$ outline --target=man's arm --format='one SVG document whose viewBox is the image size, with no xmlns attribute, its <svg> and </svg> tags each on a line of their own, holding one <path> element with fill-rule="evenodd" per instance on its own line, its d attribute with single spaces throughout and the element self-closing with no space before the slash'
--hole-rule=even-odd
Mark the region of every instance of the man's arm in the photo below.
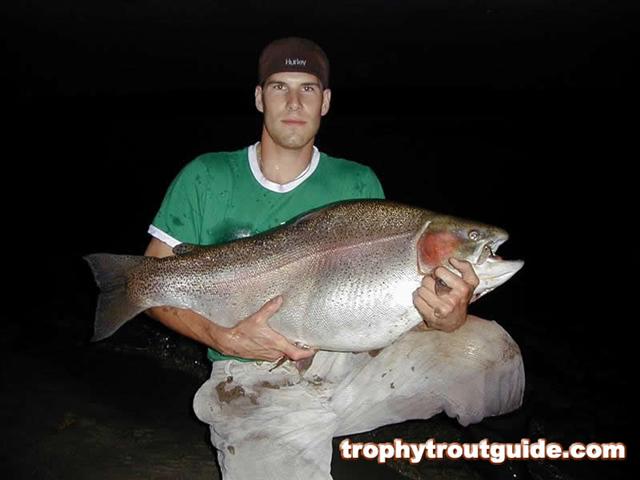
<svg viewBox="0 0 640 480">
<path fill-rule="evenodd" d="M 232 328 L 221 327 L 210 320 L 190 310 L 166 306 L 149 308 L 146 312 L 150 317 L 159 321 L 169 328 L 181 334 L 219 351 L 223 354 L 237 356 L 250 359 L 274 361 L 284 356 L 294 360 L 305 358 L 314 354 L 313 350 L 300 349 L 289 343 L 285 338 L 274 331 L 268 326 L 267 321 L 279 308 L 282 302 L 281 297 L 276 297 L 263 305 L 258 311 L 240 322 Z M 171 247 L 154 237 L 150 242 L 144 255 L 161 258 L 173 255 Z"/>
</svg>

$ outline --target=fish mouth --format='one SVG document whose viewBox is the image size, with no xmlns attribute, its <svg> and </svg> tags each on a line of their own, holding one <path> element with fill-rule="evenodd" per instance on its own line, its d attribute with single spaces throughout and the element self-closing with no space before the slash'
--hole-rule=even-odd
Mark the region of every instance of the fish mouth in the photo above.
<svg viewBox="0 0 640 480">
<path fill-rule="evenodd" d="M 502 257 L 499 256 L 495 253 L 502 244 L 506 242 L 507 238 L 499 238 L 485 243 L 481 249 L 475 262 L 474 261 L 475 265 L 481 265 L 488 261 L 491 262 L 502 261 Z"/>
<path fill-rule="evenodd" d="M 521 260 L 506 260 L 496 254 L 497 249 L 508 240 L 508 235 L 500 235 L 499 237 L 489 240 L 481 247 L 474 264 L 474 268 L 480 281 L 471 300 L 474 301 L 492 291 L 509 280 L 512 276 L 520 270 L 525 263 Z"/>
</svg>

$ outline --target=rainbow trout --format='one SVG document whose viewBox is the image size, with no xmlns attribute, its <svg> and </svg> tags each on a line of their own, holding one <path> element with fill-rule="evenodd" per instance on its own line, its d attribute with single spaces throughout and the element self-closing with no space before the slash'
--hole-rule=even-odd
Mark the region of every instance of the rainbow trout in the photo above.
<svg viewBox="0 0 640 480">
<path fill-rule="evenodd" d="M 269 321 L 269 326 L 292 341 L 323 350 L 359 352 L 382 348 L 423 320 L 413 305 L 412 294 L 420 284 L 422 277 L 454 257 L 470 262 L 481 282 L 474 292 L 474 300 L 491 291 L 511 278 L 523 265 L 523 261 L 506 261 L 495 255 L 496 249 L 509 238 L 503 229 L 388 201 L 364 200 L 339 203 L 311 212 L 288 224 L 258 235 L 212 246 L 177 245 L 174 249 L 175 256 L 163 258 L 105 254 L 94 254 L 86 256 L 101 292 L 97 306 L 94 341 L 106 338 L 138 313 L 155 306 L 170 306 L 190 309 L 224 327 L 231 327 L 257 310 L 268 300 L 278 295 L 283 297 L 282 307 Z"/>
</svg>

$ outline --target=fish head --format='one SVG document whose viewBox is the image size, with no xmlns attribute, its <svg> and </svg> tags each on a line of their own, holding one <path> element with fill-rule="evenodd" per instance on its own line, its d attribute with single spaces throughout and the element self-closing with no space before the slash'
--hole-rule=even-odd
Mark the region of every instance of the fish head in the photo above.
<svg viewBox="0 0 640 480">
<path fill-rule="evenodd" d="M 479 284 L 475 290 L 471 301 L 474 301 L 493 290 L 507 281 L 524 266 L 524 260 L 505 260 L 496 254 L 499 247 L 508 240 L 509 236 L 505 230 L 494 226 L 444 215 L 436 215 L 426 222 L 417 242 L 418 267 L 421 274 L 429 274 L 439 266 L 446 266 L 456 274 L 461 275 L 458 271 L 449 267 L 448 262 L 451 257 L 466 261 L 470 263 L 479 279 Z"/>
</svg>

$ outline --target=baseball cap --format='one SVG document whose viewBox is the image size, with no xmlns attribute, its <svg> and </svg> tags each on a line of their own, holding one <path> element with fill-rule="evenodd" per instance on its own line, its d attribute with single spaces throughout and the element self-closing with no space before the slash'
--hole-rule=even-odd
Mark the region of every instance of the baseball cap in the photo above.
<svg viewBox="0 0 640 480">
<path fill-rule="evenodd" d="M 288 37 L 273 41 L 264 48 L 259 58 L 258 72 L 259 84 L 263 83 L 271 74 L 282 72 L 303 72 L 312 74 L 319 78 L 324 89 L 329 87 L 329 61 L 324 51 L 313 41 L 298 37 Z"/>
</svg>

